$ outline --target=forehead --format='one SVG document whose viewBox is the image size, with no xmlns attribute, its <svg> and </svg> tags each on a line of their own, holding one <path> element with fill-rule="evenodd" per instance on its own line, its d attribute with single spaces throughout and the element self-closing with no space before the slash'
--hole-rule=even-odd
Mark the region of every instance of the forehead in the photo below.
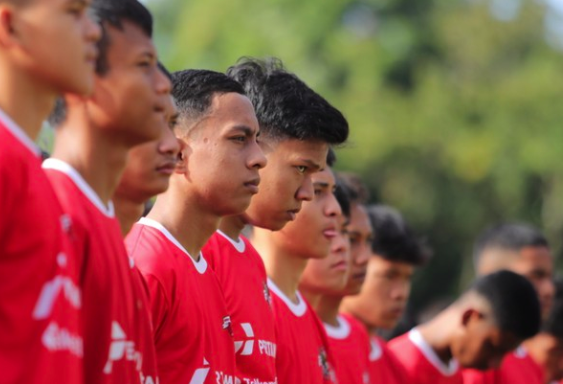
<svg viewBox="0 0 563 384">
<path fill-rule="evenodd" d="M 316 172 L 311 176 L 313 183 L 326 185 L 327 187 L 332 188 L 334 187 L 336 182 L 334 174 L 330 167 L 326 167 L 326 168 L 320 171 Z"/>
<path fill-rule="evenodd" d="M 280 140 L 275 146 L 274 152 L 277 156 L 286 158 L 291 161 L 296 160 L 312 161 L 320 165 L 324 168 L 326 165 L 326 159 L 328 152 L 328 144 L 318 141 L 314 141 L 291 139 Z"/>
<path fill-rule="evenodd" d="M 212 117 L 226 119 L 236 121 L 243 121 L 247 123 L 252 123 L 253 127 L 257 126 L 256 116 L 252 104 L 248 98 L 244 95 L 232 92 L 221 94 L 218 93 L 212 96 L 212 100 L 208 115 L 208 117 Z"/>
<path fill-rule="evenodd" d="M 122 28 L 120 29 L 106 23 L 104 26 L 110 42 L 107 55 L 109 59 L 123 60 L 132 56 L 138 56 L 147 55 L 156 58 L 156 50 L 152 38 L 147 35 L 140 27 L 127 20 L 121 22 Z"/>
<path fill-rule="evenodd" d="M 368 234 L 368 235 L 372 233 L 372 229 L 366 209 L 360 204 L 355 203 L 351 205 L 351 210 L 350 229 L 359 232 L 363 234 Z"/>
<path fill-rule="evenodd" d="M 404 262 L 396 261 L 392 261 L 384 258 L 376 254 L 372 254 L 369 260 L 368 264 L 371 270 L 390 270 L 392 269 L 409 274 L 413 272 L 414 266 L 410 264 Z"/>
<path fill-rule="evenodd" d="M 525 273 L 532 270 L 538 270 L 551 271 L 553 268 L 553 260 L 549 248 L 542 246 L 538 247 L 524 247 L 519 253 L 518 257 L 515 258 L 513 264 L 514 268 L 520 273 Z"/>
</svg>

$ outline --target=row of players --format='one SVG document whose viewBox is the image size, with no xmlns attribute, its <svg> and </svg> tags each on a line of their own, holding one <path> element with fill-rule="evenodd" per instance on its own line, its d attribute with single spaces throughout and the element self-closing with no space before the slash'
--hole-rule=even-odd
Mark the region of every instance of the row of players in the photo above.
<svg viewBox="0 0 563 384">
<path fill-rule="evenodd" d="M 461 298 L 429 322 L 386 344 L 374 334 L 379 329 L 393 327 L 404 309 L 414 267 L 425 262 L 426 255 L 398 213 L 383 206 L 366 209 L 362 184 L 352 176 L 336 178 L 331 168 L 335 160 L 331 147 L 346 142 L 349 125 L 341 113 L 276 61 L 241 60 L 224 74 L 202 70 L 185 70 L 171 76 L 157 64 L 150 13 L 136 0 L 95 0 L 91 6 L 96 24 L 88 16 L 89 3 L 76 0 L 0 0 L 0 199 L 4 205 L 0 229 L 0 382 L 13 383 L 332 383 L 446 383 L 463 381 L 473 383 L 542 383 L 560 378 L 561 309 L 558 301 L 553 310 L 552 258 L 545 238 L 526 226 L 498 227 L 482 237 L 477 253 L 480 277 Z M 47 114 L 57 131 L 53 156 L 42 164 L 34 140 Z M 158 194 L 150 214 L 140 220 L 145 202 Z M 540 330 L 540 311 L 544 314 L 543 330 L 514 353 L 510 352 Z M 241 233 L 246 224 L 253 226 L 252 244 Z M 496 367 L 507 356 L 499 370 L 484 372 L 459 369 Z"/>
</svg>

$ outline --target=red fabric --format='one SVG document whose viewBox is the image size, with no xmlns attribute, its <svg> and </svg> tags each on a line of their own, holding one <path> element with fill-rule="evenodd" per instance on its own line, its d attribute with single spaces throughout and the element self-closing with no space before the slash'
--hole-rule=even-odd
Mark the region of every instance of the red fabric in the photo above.
<svg viewBox="0 0 563 384">
<path fill-rule="evenodd" d="M 323 326 L 315 313 L 305 299 L 300 298 L 305 309 L 301 315 L 296 315 L 276 291 L 278 289 L 269 281 L 277 333 L 278 346 L 277 350 L 276 365 L 279 384 L 318 384 L 335 383 L 334 363 Z"/>
<path fill-rule="evenodd" d="M 484 371 L 480 371 L 472 369 L 466 369 L 462 371 L 464 383 L 473 384 L 543 384 L 543 373 L 541 369 L 523 349 L 519 348 L 518 350 L 507 355 L 504 359 L 499 369 Z"/>
<path fill-rule="evenodd" d="M 398 384 L 408 383 L 408 381 L 405 370 L 399 361 L 389 350 L 386 342 L 382 339 L 373 335 L 370 340 L 369 371 L 370 383 L 375 384 L 375 383 Z"/>
<path fill-rule="evenodd" d="M 207 265 L 203 255 L 197 264 L 205 267 L 198 270 L 195 263 L 183 248 L 174 242 L 161 230 L 154 227 L 137 223 L 126 239 L 127 246 L 146 281 L 150 292 L 152 315 L 158 367 L 162 384 L 192 383 L 234 383 L 235 363 L 232 329 L 220 285 L 213 271 Z"/>
<path fill-rule="evenodd" d="M 369 349 L 370 343 L 369 336 L 364 326 L 355 319 L 347 315 L 340 315 L 341 329 L 347 330 L 338 335 L 331 334 L 330 330 L 326 325 L 329 344 L 333 357 L 336 362 L 336 376 L 339 384 L 366 384 L 370 382 L 369 377 Z"/>
<path fill-rule="evenodd" d="M 221 233 L 216 232 L 207 243 L 202 252 L 218 278 L 223 290 L 227 306 L 227 310 L 231 317 L 235 343 L 237 376 L 242 384 L 253 383 L 275 383 L 277 379 L 275 354 L 276 350 L 276 339 L 274 318 L 270 302 L 266 273 L 263 261 L 248 240 L 241 236 L 236 248 L 234 244 Z"/>
<path fill-rule="evenodd" d="M 157 381 L 151 330 L 147 306 L 148 300 L 137 271 L 132 265 L 125 249 L 118 221 L 111 215 L 101 211 L 89 198 L 83 189 L 66 172 L 47 168 L 46 172 L 53 185 L 66 213 L 72 218 L 73 226 L 71 238 L 74 248 L 79 255 L 80 281 L 83 294 L 83 319 L 85 371 L 86 383 L 134 383 L 151 384 Z"/>
<path fill-rule="evenodd" d="M 447 375 L 437 368 L 427 357 L 419 347 L 413 343 L 409 337 L 410 332 L 388 342 L 388 347 L 391 352 L 404 367 L 408 382 L 412 384 L 462 384 L 462 379 L 461 372 L 458 370 L 450 375 Z"/>
<path fill-rule="evenodd" d="M 69 246 L 66 232 L 68 223 L 45 174 L 41 168 L 41 161 L 35 149 L 27 145 L 13 133 L 26 134 L 12 122 L 0 120 L 0 201 L 2 205 L 0 220 L 0 381 L 4 383 L 52 383 L 57 382 L 82 383 L 82 337 L 80 332 L 79 313 L 81 297 L 77 282 L 76 258 Z"/>
</svg>

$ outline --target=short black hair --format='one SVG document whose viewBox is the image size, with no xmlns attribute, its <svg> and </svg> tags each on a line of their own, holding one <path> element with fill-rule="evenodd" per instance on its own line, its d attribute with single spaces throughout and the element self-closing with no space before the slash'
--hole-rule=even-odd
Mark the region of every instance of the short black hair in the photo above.
<svg viewBox="0 0 563 384">
<path fill-rule="evenodd" d="M 271 58 L 264 60 L 249 58 L 242 58 L 227 70 L 227 75 L 242 84 L 255 109 L 263 138 L 272 140 L 293 139 L 304 141 L 317 141 L 335 145 L 343 144 L 347 139 L 349 134 L 348 122 L 341 112 L 335 108 L 321 96 L 315 92 L 294 74 L 287 71 L 279 59 Z"/>
<path fill-rule="evenodd" d="M 96 62 L 95 70 L 98 75 L 105 75 L 110 69 L 107 57 L 111 41 L 106 27 L 110 25 L 121 30 L 123 29 L 123 22 L 128 21 L 139 27 L 148 37 L 152 38 L 153 30 L 153 19 L 151 14 L 143 4 L 136 0 L 94 0 L 90 7 L 90 13 L 95 21 L 100 25 L 102 33 L 101 39 L 97 42 L 98 52 L 98 56 Z M 59 97 L 56 101 L 55 105 L 48 119 L 49 124 L 53 127 L 58 127 L 66 120 L 67 114 L 67 108 L 66 103 L 63 97 Z"/>
<path fill-rule="evenodd" d="M 419 266 L 425 264 L 430 256 L 430 251 L 414 232 L 398 211 L 390 206 L 382 205 L 372 205 L 367 207 L 368 214 L 373 231 L 372 250 L 374 254 L 390 261 L 401 262 Z"/>
<path fill-rule="evenodd" d="M 336 176 L 336 186 L 334 194 L 340 206 L 341 210 L 343 214 L 346 218 L 350 219 L 351 213 L 351 203 L 350 199 L 349 190 L 345 184 Z"/>
<path fill-rule="evenodd" d="M 153 32 L 153 18 L 149 10 L 141 3 L 137 0 L 94 0 L 91 6 L 91 13 L 93 17 L 101 27 L 102 31 L 102 38 L 97 42 L 99 53 L 96 64 L 96 72 L 100 75 L 105 74 L 110 69 L 108 64 L 107 57 L 108 50 L 111 45 L 111 41 L 107 29 L 108 25 L 123 31 L 123 23 L 127 21 L 132 23 L 141 29 L 148 37 L 152 38 Z"/>
<path fill-rule="evenodd" d="M 347 186 L 350 191 L 350 197 L 352 204 L 366 204 L 369 199 L 369 192 L 367 187 L 360 177 L 360 176 L 354 173 L 348 172 L 340 172 L 339 177 Z"/>
<path fill-rule="evenodd" d="M 208 70 L 201 70 L 191 69 L 176 72 L 172 74 L 172 95 L 175 100 L 181 118 L 185 118 L 196 119 L 206 114 L 211 106 L 212 102 L 214 96 L 229 93 L 235 93 L 245 95 L 244 89 L 239 83 L 222 73 Z"/>
<path fill-rule="evenodd" d="M 496 325 L 501 331 L 510 333 L 523 340 L 531 337 L 538 333 L 541 325 L 541 308 L 537 292 L 528 279 L 516 273 L 506 270 L 502 270 L 479 278 L 475 281 L 470 289 L 489 302 Z"/>
<path fill-rule="evenodd" d="M 485 250 L 494 248 L 499 249 L 518 252 L 524 248 L 529 247 L 549 247 L 549 243 L 540 230 L 528 224 L 520 223 L 505 223 L 490 227 L 485 230 L 479 235 L 474 244 L 473 256 L 475 264 L 477 264 L 482 254 Z"/>
<path fill-rule="evenodd" d="M 555 288 L 555 293 L 553 305 L 550 313 L 548 317 L 543 324 L 542 331 L 558 338 L 563 339 L 563 280 L 559 279 L 554 280 Z"/>
<path fill-rule="evenodd" d="M 335 164 L 337 160 L 337 157 L 335 152 L 333 148 L 329 148 L 327 155 L 326 162 L 327 166 L 332 168 Z"/>
</svg>

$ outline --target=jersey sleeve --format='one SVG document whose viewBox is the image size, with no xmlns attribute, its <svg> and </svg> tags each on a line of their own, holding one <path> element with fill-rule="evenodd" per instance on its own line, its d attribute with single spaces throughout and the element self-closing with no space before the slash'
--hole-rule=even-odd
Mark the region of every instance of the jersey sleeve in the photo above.
<svg viewBox="0 0 563 384">
<path fill-rule="evenodd" d="M 165 327 L 170 307 L 168 298 L 164 288 L 159 280 L 153 274 L 144 274 L 143 277 L 149 292 L 150 302 L 150 309 L 153 325 L 155 341 L 159 338 L 163 328 Z"/>
<path fill-rule="evenodd" d="M 464 384 L 496 384 L 495 377 L 495 372 L 491 370 L 492 371 L 481 371 L 473 369 L 465 369 L 462 371 L 463 381 Z"/>
</svg>

